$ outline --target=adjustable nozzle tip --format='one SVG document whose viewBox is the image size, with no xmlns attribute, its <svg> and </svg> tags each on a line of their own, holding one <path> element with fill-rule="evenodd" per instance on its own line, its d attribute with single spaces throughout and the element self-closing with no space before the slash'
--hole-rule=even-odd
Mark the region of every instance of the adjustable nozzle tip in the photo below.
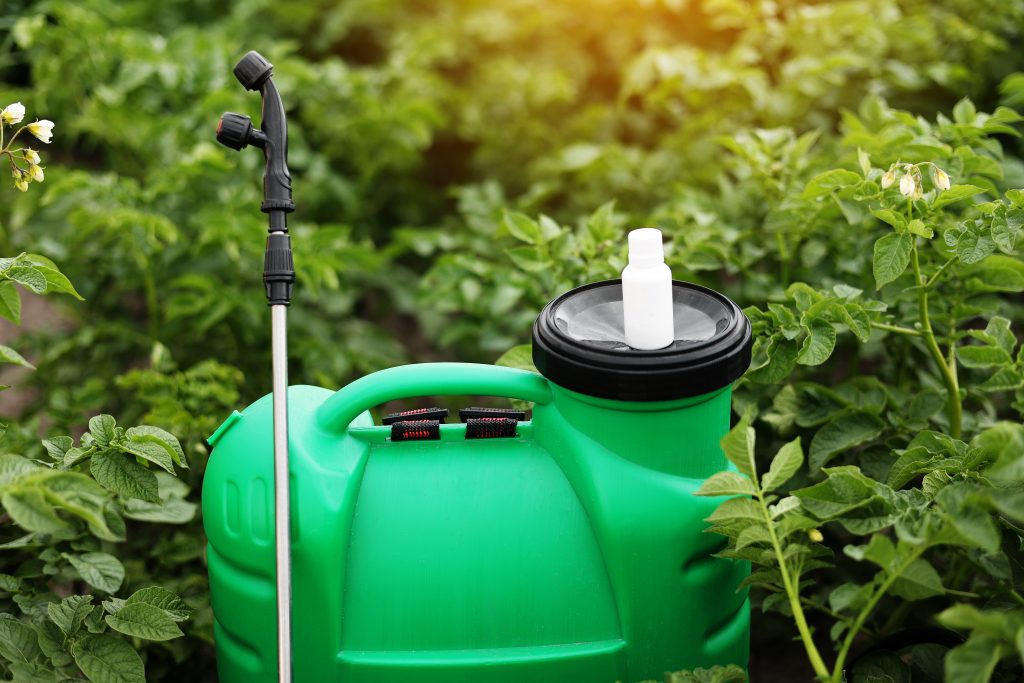
<svg viewBox="0 0 1024 683">
<path fill-rule="evenodd" d="M 241 84 L 248 90 L 258 90 L 272 73 L 272 64 L 256 51 L 248 51 L 239 61 L 234 68 L 234 74 Z"/>
</svg>

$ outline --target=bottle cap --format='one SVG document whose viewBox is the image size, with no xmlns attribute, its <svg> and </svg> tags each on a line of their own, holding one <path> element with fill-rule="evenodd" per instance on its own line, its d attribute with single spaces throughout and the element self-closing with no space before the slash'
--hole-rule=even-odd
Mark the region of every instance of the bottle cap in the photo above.
<svg viewBox="0 0 1024 683">
<path fill-rule="evenodd" d="M 664 251 L 661 231 L 656 228 L 641 228 L 630 231 L 628 235 L 628 251 L 629 263 L 639 265 L 664 263 Z"/>
</svg>

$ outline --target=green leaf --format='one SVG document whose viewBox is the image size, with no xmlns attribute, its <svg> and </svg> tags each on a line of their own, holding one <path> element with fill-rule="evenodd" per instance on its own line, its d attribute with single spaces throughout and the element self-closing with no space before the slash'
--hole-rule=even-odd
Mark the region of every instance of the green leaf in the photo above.
<svg viewBox="0 0 1024 683">
<path fill-rule="evenodd" d="M 761 509 L 757 502 L 749 498 L 743 497 L 726 499 L 705 521 L 713 523 L 719 523 L 740 520 L 763 521 L 764 517 Z"/>
<path fill-rule="evenodd" d="M 962 263 L 967 264 L 977 263 L 992 254 L 995 250 L 995 243 L 989 234 L 975 232 L 974 230 L 968 230 L 963 233 L 957 242 L 956 249 L 957 256 Z"/>
<path fill-rule="evenodd" d="M 800 469 L 804 459 L 799 437 L 781 447 L 771 462 L 769 470 L 762 478 L 762 490 L 771 491 L 783 485 Z"/>
<path fill-rule="evenodd" d="M 1009 364 L 1012 360 L 1009 354 L 1003 348 L 996 346 L 969 345 L 957 347 L 956 352 L 957 357 L 964 366 L 970 368 L 984 368 Z"/>
<path fill-rule="evenodd" d="M 115 630 L 124 634 L 154 641 L 163 641 L 172 639 L 184 635 L 167 612 L 155 606 L 142 602 L 138 602 L 130 604 L 126 601 L 122 608 L 112 615 L 107 615 L 105 619 L 108 625 Z"/>
<path fill-rule="evenodd" d="M 511 348 L 495 361 L 495 365 L 537 372 L 532 357 L 532 345 L 528 344 L 523 344 Z"/>
<path fill-rule="evenodd" d="M 881 209 L 870 212 L 876 217 L 894 228 L 899 232 L 905 231 L 907 227 L 907 219 L 903 214 L 889 209 Z"/>
<path fill-rule="evenodd" d="M 893 583 L 889 592 L 894 595 L 910 601 L 914 601 L 945 594 L 945 590 L 939 575 L 932 565 L 922 558 L 917 558 L 905 569 Z"/>
<path fill-rule="evenodd" d="M 988 683 L 998 663 L 1006 653 L 1005 649 L 998 640 L 985 636 L 971 638 L 964 644 L 950 650 L 945 659 L 945 683 Z"/>
<path fill-rule="evenodd" d="M 152 586 L 138 590 L 125 600 L 125 605 L 144 603 L 163 610 L 175 621 L 182 621 L 188 619 L 193 611 L 177 594 L 162 587 Z"/>
<path fill-rule="evenodd" d="M 89 421 L 89 430 L 93 437 L 99 444 L 104 446 L 108 445 L 115 435 L 115 431 L 116 423 L 113 416 L 103 414 L 92 417 Z"/>
<path fill-rule="evenodd" d="M 0 282 L 0 315 L 17 325 L 20 325 L 21 319 L 21 306 L 20 295 L 15 285 L 10 280 L 4 280 Z"/>
<path fill-rule="evenodd" d="M 836 332 L 831 323 L 820 319 L 813 319 L 810 323 L 808 333 L 797 357 L 797 363 L 810 366 L 820 365 L 830 357 L 834 349 L 836 341 Z"/>
<path fill-rule="evenodd" d="M 1003 215 L 994 215 L 991 226 L 991 232 L 993 241 L 1000 250 L 1007 254 L 1013 254 L 1024 224 L 1024 209 L 1010 209 Z"/>
<path fill-rule="evenodd" d="M 13 349 L 5 345 L 0 345 L 0 363 L 4 363 L 13 364 L 33 369 L 36 367 L 28 362 L 23 356 Z"/>
<path fill-rule="evenodd" d="M 171 497 L 158 503 L 145 502 L 137 499 L 127 500 L 124 505 L 124 515 L 128 518 L 148 522 L 174 524 L 183 524 L 192 520 L 195 516 L 197 505 L 177 497 Z"/>
<path fill-rule="evenodd" d="M 874 244 L 873 261 L 873 272 L 876 283 L 876 288 L 879 289 L 898 278 L 906 269 L 910 261 L 911 252 L 914 238 L 906 233 L 890 233 L 878 239 Z"/>
<path fill-rule="evenodd" d="M 844 466 L 824 469 L 829 478 L 817 484 L 791 492 L 800 500 L 802 507 L 820 520 L 826 521 L 836 519 L 848 522 L 852 519 L 860 520 L 865 517 L 854 517 L 854 510 L 870 518 L 881 517 L 891 510 L 891 504 L 879 494 L 882 485 L 866 476 L 855 466 Z"/>
<path fill-rule="evenodd" d="M 969 268 L 965 274 L 972 290 L 1006 292 L 1019 292 L 1024 291 L 1024 263 L 1015 258 L 1000 254 L 996 254 L 985 259 L 983 263 L 976 264 Z"/>
<path fill-rule="evenodd" d="M 153 503 L 160 503 L 156 474 L 122 453 L 107 449 L 94 455 L 90 464 L 90 472 L 99 484 L 114 493 L 128 499 L 134 498 Z"/>
<path fill-rule="evenodd" d="M 859 185 L 863 179 L 859 174 L 843 169 L 832 169 L 816 176 L 810 180 L 801 195 L 801 199 L 812 199 L 829 194 L 835 190 L 846 187 Z"/>
<path fill-rule="evenodd" d="M 80 555 L 62 553 L 63 557 L 69 561 L 79 574 L 81 578 L 95 588 L 110 593 L 117 592 L 124 578 L 124 567 L 116 557 L 107 553 L 99 552 L 88 552 Z"/>
<path fill-rule="evenodd" d="M 183 468 L 189 468 L 184 453 L 177 438 L 161 428 L 145 425 L 130 428 L 124 433 L 130 442 L 141 443 L 150 443 L 157 444 L 165 450 L 176 464 Z M 174 474 L 173 469 L 169 473 Z"/>
<path fill-rule="evenodd" d="M 140 656 L 123 638 L 106 633 L 84 638 L 73 643 L 72 652 L 75 662 L 92 683 L 145 683 L 144 665 Z"/>
<path fill-rule="evenodd" d="M 161 445 L 149 440 L 130 440 L 118 445 L 121 449 L 128 453 L 142 458 L 159 466 L 167 472 L 171 474 L 175 474 L 173 463 L 168 451 Z"/>
<path fill-rule="evenodd" d="M 73 440 L 67 436 L 58 436 L 51 439 L 43 440 L 42 444 L 46 450 L 51 459 L 58 463 L 63 463 L 66 453 L 73 445 Z"/>
<path fill-rule="evenodd" d="M 48 603 L 47 610 L 49 618 L 58 626 L 65 636 L 71 637 L 78 631 L 85 619 L 93 609 L 92 596 L 86 595 L 76 595 L 64 598 L 60 603 Z"/>
<path fill-rule="evenodd" d="M 834 312 L 839 320 L 848 327 L 859 340 L 863 342 L 868 341 L 871 335 L 871 323 L 870 318 L 862 306 L 856 303 L 848 302 L 844 304 L 835 303 L 829 310 Z"/>
<path fill-rule="evenodd" d="M 735 665 L 721 666 L 716 665 L 709 669 L 697 668 L 691 671 L 682 671 L 666 674 L 664 683 L 745 683 L 748 679 L 743 669 Z"/>
<path fill-rule="evenodd" d="M 542 234 L 539 224 L 523 213 L 507 211 L 503 213 L 503 224 L 512 236 L 521 241 L 530 244 L 539 244 L 542 240 Z"/>
<path fill-rule="evenodd" d="M 42 274 L 46 282 L 46 293 L 66 293 L 81 301 L 85 299 L 80 295 L 67 277 L 57 269 L 43 266 L 36 266 L 36 270 Z"/>
<path fill-rule="evenodd" d="M 52 534 L 59 532 L 67 528 L 68 524 L 57 515 L 53 507 L 46 499 L 41 491 L 36 488 L 10 489 L 2 495 L 3 506 L 14 522 L 27 531 Z"/>
<path fill-rule="evenodd" d="M 5 275 L 10 279 L 20 284 L 36 294 L 44 294 L 47 289 L 47 282 L 44 274 L 34 266 L 27 263 L 19 263 L 5 272 Z"/>
<path fill-rule="evenodd" d="M 16 663 L 30 663 L 41 655 L 36 631 L 31 626 L 16 619 L 6 614 L 0 614 L 0 654 L 8 661 Z"/>
<path fill-rule="evenodd" d="M 697 491 L 695 495 L 706 496 L 743 495 L 753 495 L 755 491 L 754 486 L 750 479 L 735 472 L 728 471 L 717 473 L 705 481 Z"/>
<path fill-rule="evenodd" d="M 551 268 L 551 262 L 543 257 L 537 247 L 527 246 L 509 248 L 505 251 L 516 267 L 525 271 L 536 273 L 545 271 Z"/>
<path fill-rule="evenodd" d="M 967 184 L 969 185 L 954 185 L 938 194 L 932 205 L 932 209 L 938 209 L 962 200 L 972 197 L 985 191 L 983 188 Z"/>
<path fill-rule="evenodd" d="M 812 438 L 809 451 L 809 458 L 812 471 L 820 470 L 832 457 L 849 449 L 878 437 L 884 428 L 884 423 L 876 415 L 863 411 L 841 412 L 824 425 Z"/>
<path fill-rule="evenodd" d="M 907 230 L 912 234 L 924 237 L 929 239 L 934 237 L 934 232 L 931 227 L 927 226 L 921 219 L 912 219 L 907 226 Z"/>
<path fill-rule="evenodd" d="M 740 473 L 752 479 L 756 478 L 754 454 L 754 448 L 756 435 L 748 419 L 744 418 L 722 438 L 721 445 L 728 460 L 734 464 Z"/>
</svg>

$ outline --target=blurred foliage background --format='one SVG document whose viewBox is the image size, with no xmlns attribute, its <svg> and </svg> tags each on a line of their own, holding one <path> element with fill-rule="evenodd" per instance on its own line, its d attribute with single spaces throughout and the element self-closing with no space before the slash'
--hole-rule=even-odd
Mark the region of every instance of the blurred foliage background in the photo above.
<svg viewBox="0 0 1024 683">
<path fill-rule="evenodd" d="M 290 117 L 290 160 L 298 209 L 291 219 L 299 280 L 291 321 L 292 381 L 336 387 L 364 373 L 403 362 L 442 359 L 488 362 L 529 337 L 530 324 L 545 301 L 574 286 L 618 274 L 628 226 L 657 225 L 666 231 L 675 276 L 719 288 L 744 306 L 782 299 L 789 282 L 846 283 L 871 289 L 871 235 L 860 231 L 854 205 L 808 206 L 790 201 L 816 172 L 836 166 L 855 168 L 858 147 L 870 151 L 875 167 L 926 153 L 931 140 L 885 132 L 919 115 L 930 121 L 968 96 L 980 112 L 1024 104 L 1024 3 L 1020 0 L 436 0 L 308 0 L 304 2 L 180 0 L 5 0 L 0 8 L 0 100 L 18 101 L 58 124 L 44 184 L 25 194 L 5 193 L 0 208 L 2 252 L 37 251 L 56 261 L 86 299 L 43 311 L 62 323 L 34 325 L 20 346 L 39 369 L 26 378 L 8 447 L 32 451 L 37 435 L 73 430 L 98 411 L 162 426 L 179 436 L 197 465 L 191 473 L 196 492 L 206 451 L 202 441 L 231 410 L 269 391 L 269 324 L 260 282 L 265 225 L 259 211 L 262 157 L 219 148 L 213 138 L 218 116 L 229 109 L 258 117 L 258 99 L 242 93 L 230 69 L 244 51 L 255 48 L 272 60 Z M 146 656 L 150 680 L 177 680 L 211 662 L 211 617 L 205 605 L 201 531 L 195 524 L 140 546 L 128 576 L 138 585 L 150 579 L 184 593 L 200 609 L 185 638 L 149 647 Z M 1021 143 L 1009 135 L 992 140 L 999 153 L 958 171 L 986 179 L 993 190 L 1024 186 Z M 524 224 L 508 211 L 544 218 Z"/>
</svg>

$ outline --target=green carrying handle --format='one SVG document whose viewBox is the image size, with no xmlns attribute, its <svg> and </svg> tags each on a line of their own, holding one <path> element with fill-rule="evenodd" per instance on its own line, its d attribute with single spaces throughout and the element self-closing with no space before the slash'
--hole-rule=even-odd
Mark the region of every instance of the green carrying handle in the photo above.
<svg viewBox="0 0 1024 683">
<path fill-rule="evenodd" d="M 400 366 L 376 372 L 353 382 L 338 391 L 323 403 L 317 411 L 316 422 L 324 429 L 335 432 L 343 432 L 356 417 L 370 408 L 391 400 L 439 395 L 481 395 L 514 398 L 540 404 L 550 403 L 552 396 L 547 380 L 535 373 L 501 366 L 464 363 L 424 363 Z"/>
</svg>

